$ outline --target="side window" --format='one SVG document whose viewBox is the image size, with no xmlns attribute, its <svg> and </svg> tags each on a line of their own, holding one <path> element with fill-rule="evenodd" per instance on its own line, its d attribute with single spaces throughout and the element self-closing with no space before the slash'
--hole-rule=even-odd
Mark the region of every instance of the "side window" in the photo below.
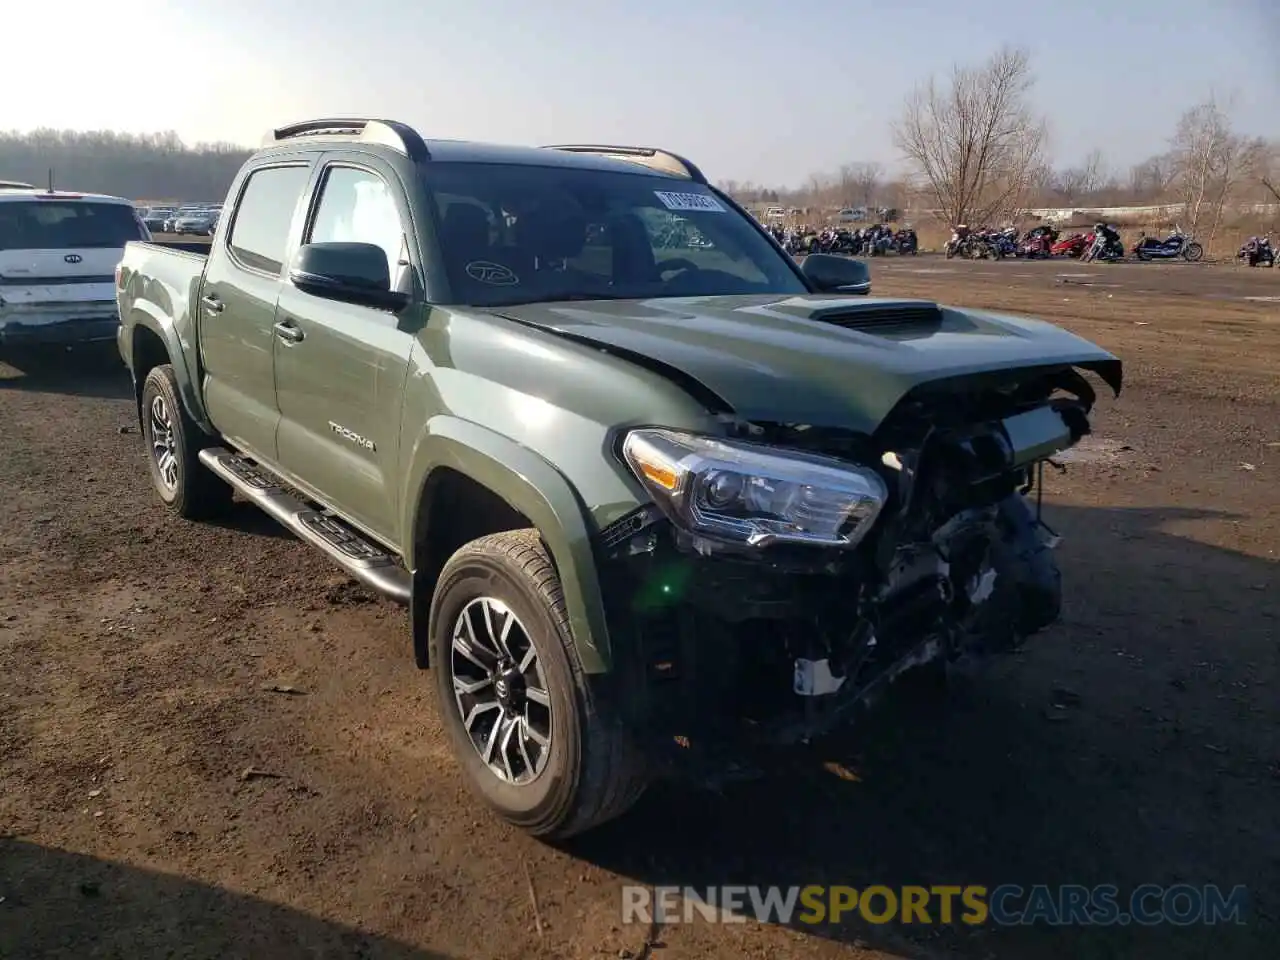
<svg viewBox="0 0 1280 960">
<path fill-rule="evenodd" d="M 247 266 L 272 273 L 280 273 L 289 241 L 289 231 L 296 205 L 309 180 L 310 172 L 307 166 L 265 167 L 251 173 L 242 192 L 235 212 L 228 243 L 236 258 Z"/>
<path fill-rule="evenodd" d="M 319 202 L 307 242 L 356 242 L 371 243 L 381 247 L 387 257 L 389 272 L 395 287 L 402 254 L 404 230 L 394 197 L 387 183 L 377 175 L 355 168 L 335 166 L 329 169 L 323 181 Z"/>
</svg>

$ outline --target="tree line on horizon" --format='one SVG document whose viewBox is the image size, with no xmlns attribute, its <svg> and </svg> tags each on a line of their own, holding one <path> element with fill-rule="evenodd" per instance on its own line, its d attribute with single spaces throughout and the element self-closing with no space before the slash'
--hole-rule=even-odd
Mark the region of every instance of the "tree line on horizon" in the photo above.
<svg viewBox="0 0 1280 960">
<path fill-rule="evenodd" d="M 1048 120 L 1033 109 L 1029 96 L 1035 80 L 1026 50 L 1004 48 L 979 65 L 957 64 L 946 78 L 932 77 L 909 92 L 891 137 L 906 162 L 906 176 L 890 177 L 881 163 L 850 162 L 832 173 L 813 173 L 800 187 L 777 187 L 731 180 L 719 185 L 739 201 L 780 203 L 806 208 L 855 207 L 935 210 L 944 221 L 980 223 L 1011 219 L 1027 208 L 1167 204 L 1181 206 L 1185 227 L 1211 235 L 1242 205 L 1280 202 L 1280 142 L 1237 133 L 1228 109 L 1212 96 L 1184 112 L 1165 150 L 1123 171 L 1111 167 L 1102 152 L 1094 149 L 1081 164 L 1063 168 L 1049 162 Z M 55 188 L 116 195 L 143 201 L 220 201 L 252 149 L 232 143 L 186 143 L 174 132 L 143 134 L 108 131 L 43 130 L 0 132 L 0 178 L 46 186 L 51 170 Z"/>
<path fill-rule="evenodd" d="M 0 132 L 0 180 L 22 181 L 40 187 L 47 186 L 51 170 L 55 189 L 108 194 L 137 200 L 222 201 L 238 169 L 253 151 L 243 146 L 226 143 L 186 145 L 176 133 L 137 134 L 104 130 L 88 131 L 42 129 L 24 133 L 14 131 Z"/>
</svg>

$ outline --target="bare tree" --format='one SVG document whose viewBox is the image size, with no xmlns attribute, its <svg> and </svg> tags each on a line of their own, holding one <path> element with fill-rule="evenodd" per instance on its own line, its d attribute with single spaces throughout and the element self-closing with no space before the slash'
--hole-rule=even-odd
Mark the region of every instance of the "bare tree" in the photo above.
<svg viewBox="0 0 1280 960">
<path fill-rule="evenodd" d="M 1072 206 L 1088 192 L 1086 186 L 1086 173 L 1082 168 L 1074 167 L 1056 172 L 1052 179 L 1052 189 L 1062 203 L 1066 206 Z"/>
<path fill-rule="evenodd" d="M 1131 167 L 1129 174 L 1129 188 L 1134 199 L 1140 201 L 1156 201 L 1165 199 L 1171 187 L 1174 177 L 1174 167 L 1173 158 L 1167 154 L 1152 157 Z"/>
<path fill-rule="evenodd" d="M 1186 111 L 1180 119 L 1172 144 L 1173 178 L 1189 229 L 1194 233 L 1207 223 L 1209 238 L 1215 234 L 1222 220 L 1224 209 L 1237 188 L 1260 164 L 1264 148 L 1262 141 L 1237 135 L 1233 132 L 1228 112 L 1211 96 L 1204 102 Z"/>
<path fill-rule="evenodd" d="M 1280 203 L 1280 143 L 1271 143 L 1261 150 L 1257 166 L 1258 179 L 1263 188 L 1274 198 L 1275 202 Z"/>
<path fill-rule="evenodd" d="M 875 201 L 884 177 L 883 165 L 872 162 L 862 162 L 844 165 L 841 169 L 839 178 L 842 188 L 846 191 L 844 202 L 852 202 L 870 209 Z"/>
<path fill-rule="evenodd" d="M 953 223 L 989 221 L 998 215 L 1012 213 L 1024 203 L 1039 165 L 1047 136 L 1045 122 L 1031 111 L 1027 96 L 1033 83 L 1027 51 L 1006 47 L 979 67 L 955 66 L 945 87 L 933 78 L 913 91 L 904 104 L 903 116 L 893 129 L 895 143 L 927 187 L 937 208 Z"/>
<path fill-rule="evenodd" d="M 1109 175 L 1102 153 L 1098 150 L 1093 150 L 1080 165 L 1062 170 L 1056 173 L 1053 182 L 1054 191 L 1064 203 L 1069 206 L 1086 199 L 1092 199 L 1107 180 Z"/>
<path fill-rule="evenodd" d="M 1096 192 L 1105 185 L 1110 176 L 1110 172 L 1104 156 L 1100 150 L 1095 149 L 1086 156 L 1082 167 L 1085 192 L 1091 194 Z"/>
</svg>

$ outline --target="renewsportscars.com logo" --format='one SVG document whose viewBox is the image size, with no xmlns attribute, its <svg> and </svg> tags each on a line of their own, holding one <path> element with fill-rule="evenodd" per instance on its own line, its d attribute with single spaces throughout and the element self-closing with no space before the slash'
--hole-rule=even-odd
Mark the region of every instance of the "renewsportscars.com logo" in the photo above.
<svg viewBox="0 0 1280 960">
<path fill-rule="evenodd" d="M 1004 885 L 991 888 L 979 885 L 886 886 L 792 886 L 653 887 L 630 885 L 622 887 L 621 907 L 623 923 L 663 924 L 690 923 L 700 919 L 711 923 L 757 921 L 776 924 L 834 924 L 854 919 L 873 924 L 975 925 L 1125 926 L 1245 924 L 1248 890 L 1240 884 L 1226 891 L 1216 885 L 1139 885 L 1124 895 L 1118 885 Z"/>
</svg>

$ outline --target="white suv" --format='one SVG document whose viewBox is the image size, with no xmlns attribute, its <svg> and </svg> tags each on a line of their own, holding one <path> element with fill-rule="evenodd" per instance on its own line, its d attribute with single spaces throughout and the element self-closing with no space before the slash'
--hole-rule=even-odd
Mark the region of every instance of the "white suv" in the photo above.
<svg viewBox="0 0 1280 960">
<path fill-rule="evenodd" d="M 118 197 L 39 190 L 28 187 L 4 187 L 0 189 L 0 348 L 22 345 L 67 345 L 114 339 L 119 322 L 115 298 L 115 270 L 127 241 L 150 240 L 151 235 L 130 201 Z"/>
</svg>

